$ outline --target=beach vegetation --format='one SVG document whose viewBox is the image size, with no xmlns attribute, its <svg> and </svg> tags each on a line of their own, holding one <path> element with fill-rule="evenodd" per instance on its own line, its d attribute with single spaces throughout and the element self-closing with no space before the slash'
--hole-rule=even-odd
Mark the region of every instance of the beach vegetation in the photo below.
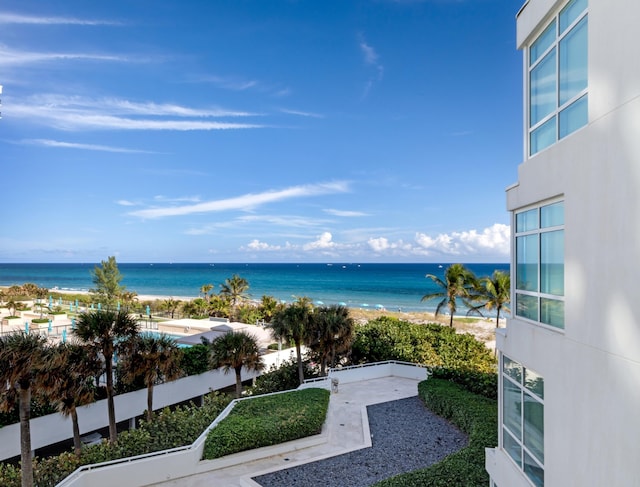
<svg viewBox="0 0 640 487">
<path fill-rule="evenodd" d="M 427 324 L 416 324 L 389 317 L 380 317 L 356 328 L 350 359 L 351 363 L 356 364 L 395 360 L 418 363 L 433 367 L 438 366 L 459 370 L 473 370 L 496 373 L 496 360 L 490 350 L 482 343 L 469 334 L 456 333 L 455 329 L 435 323 Z"/>
<path fill-rule="evenodd" d="M 162 332 L 158 336 L 145 333 L 141 333 L 124 343 L 125 347 L 122 360 L 123 382 L 134 382 L 138 379 L 143 383 L 147 390 L 147 403 L 146 417 L 149 421 L 153 415 L 153 395 L 154 385 L 179 378 L 183 373 L 181 366 L 182 353 L 175 340 Z"/>
<path fill-rule="evenodd" d="M 257 339 L 250 334 L 242 331 L 230 331 L 211 341 L 211 368 L 222 368 L 226 374 L 231 370 L 235 371 L 236 385 L 236 397 L 242 396 L 242 380 L 241 373 L 243 367 L 250 371 L 259 371 L 264 369 L 265 365 L 261 355 Z"/>
<path fill-rule="evenodd" d="M 120 284 L 123 277 L 120 273 L 115 256 L 109 256 L 106 261 L 102 260 L 100 265 L 96 265 L 92 272 L 92 281 L 95 287 L 89 291 L 96 296 L 99 302 L 109 305 L 114 305 L 116 301 L 125 290 L 125 286 Z"/>
<path fill-rule="evenodd" d="M 181 363 L 184 374 L 188 376 L 201 374 L 211 369 L 210 364 L 210 348 L 208 344 L 200 343 L 182 349 L 182 358 Z"/>
<path fill-rule="evenodd" d="M 376 483 L 375 487 L 402 487 L 419 485 L 429 487 L 448 487 L 453 485 L 471 487 L 484 487 L 489 484 L 489 476 L 485 469 L 485 448 L 493 448 L 498 444 L 497 401 L 470 392 L 463 387 L 450 381 L 432 377 L 418 384 L 418 393 L 427 408 L 436 414 L 450 421 L 468 435 L 469 441 L 466 447 L 448 456 L 441 461 L 427 468 L 399 475 Z"/>
<path fill-rule="evenodd" d="M 427 274 L 426 277 L 432 280 L 441 290 L 427 294 L 422 297 L 421 301 L 429 301 L 433 299 L 439 299 L 435 312 L 436 317 L 446 308 L 449 312 L 450 318 L 449 326 L 453 328 L 453 322 L 454 316 L 457 310 L 457 304 L 458 300 L 462 300 L 469 308 L 473 307 L 469 302 L 473 295 L 473 290 L 477 288 L 477 279 L 473 273 L 461 264 L 453 264 L 445 270 L 444 279 L 432 274 Z"/>
<path fill-rule="evenodd" d="M 231 311 L 232 315 L 231 318 L 235 319 L 236 312 L 238 305 L 250 298 L 247 292 L 250 286 L 247 280 L 235 274 L 231 278 L 227 278 L 224 283 L 221 284 L 221 289 L 219 293 L 222 296 L 230 299 Z"/>
<path fill-rule="evenodd" d="M 259 395 L 296 389 L 299 385 L 298 371 L 296 359 L 292 358 L 284 362 L 278 367 L 276 364 L 272 364 L 269 370 L 254 379 L 254 385 L 249 388 L 246 392 L 247 395 Z M 316 367 L 312 366 L 308 358 L 303 361 L 303 368 L 304 380 L 314 378 L 318 376 Z"/>
<path fill-rule="evenodd" d="M 256 397 L 238 402 L 228 416 L 209 432 L 204 446 L 203 459 L 215 459 L 231 454 L 256 448 L 277 444 L 302 438 L 320 433 L 325 420 L 329 402 L 329 391 L 325 389 L 309 388 L 277 394 Z"/>
<path fill-rule="evenodd" d="M 160 308 L 168 313 L 169 313 L 171 319 L 173 319 L 176 311 L 180 308 L 181 304 L 179 300 L 174 299 L 172 296 L 168 298 L 163 300 L 160 305 Z"/>
<path fill-rule="evenodd" d="M 207 312 L 209 316 L 220 317 L 229 317 L 231 313 L 231 305 L 230 298 L 226 296 L 216 295 L 215 294 L 209 297 Z"/>
<path fill-rule="evenodd" d="M 94 353 L 101 353 L 104 360 L 104 368 L 106 376 L 106 385 L 107 405 L 109 420 L 109 434 L 110 442 L 115 442 L 117 438 L 114 398 L 113 361 L 114 352 L 121 347 L 122 343 L 135 337 L 138 332 L 137 320 L 124 310 L 117 311 L 109 310 L 86 311 L 79 315 L 74 333 L 85 345 L 93 347 Z"/>
<path fill-rule="evenodd" d="M 349 315 L 349 310 L 344 306 L 334 305 L 315 308 L 308 323 L 305 342 L 320 363 L 320 374 L 325 377 L 328 367 L 335 367 L 342 357 L 350 351 L 355 329 L 355 323 Z"/>
<path fill-rule="evenodd" d="M 42 392 L 48 385 L 43 370 L 46 359 L 46 338 L 37 334 L 29 334 L 21 332 L 14 332 L 0 337 L 0 382 L 4 385 L 0 390 L 0 409 L 5 412 L 10 411 L 17 405 L 19 410 L 21 462 L 22 474 L 21 487 L 30 487 L 34 486 L 33 473 L 33 463 L 31 455 L 31 434 L 30 427 L 32 394 Z"/>
<path fill-rule="evenodd" d="M 269 326 L 275 339 L 284 341 L 294 343 L 296 351 L 296 356 L 298 371 L 299 384 L 304 383 L 304 375 L 302 363 L 302 346 L 305 342 L 309 325 L 311 319 L 312 307 L 310 300 L 307 298 L 300 298 L 294 302 L 275 314 Z"/>
<path fill-rule="evenodd" d="M 500 317 L 502 312 L 509 312 L 508 304 L 510 303 L 511 282 L 509 274 L 501 271 L 494 271 L 493 275 L 480 279 L 477 284 L 473 298 L 474 301 L 480 301 L 479 305 L 472 306 L 469 310 L 467 314 L 479 313 L 482 317 L 481 309 L 485 309 L 489 311 L 496 309 L 496 328 L 498 328 Z"/>
<path fill-rule="evenodd" d="M 259 309 L 262 314 L 262 318 L 266 323 L 270 323 L 272 319 L 275 314 L 283 309 L 286 305 L 278 300 L 274 297 L 269 295 L 263 295 L 260 302 Z"/>
<path fill-rule="evenodd" d="M 76 455 L 80 455 L 82 446 L 80 436 L 80 431 L 77 412 L 77 407 L 94 402 L 96 389 L 94 378 L 102 369 L 102 364 L 96 355 L 86 346 L 77 343 L 61 342 L 50 348 L 50 355 L 46 365 L 47 379 L 52 386 L 46 391 L 46 397 L 50 402 L 63 416 L 71 418 L 73 435 L 74 451 Z"/>
<path fill-rule="evenodd" d="M 209 283 L 210 284 L 205 284 L 200 287 L 200 292 L 205 300 L 207 300 L 209 296 L 209 292 L 214 288 L 214 285 Z"/>
</svg>

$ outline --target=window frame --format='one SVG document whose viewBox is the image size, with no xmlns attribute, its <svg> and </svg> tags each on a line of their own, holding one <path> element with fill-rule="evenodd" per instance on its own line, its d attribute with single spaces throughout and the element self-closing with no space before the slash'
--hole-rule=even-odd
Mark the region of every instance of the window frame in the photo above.
<svg viewBox="0 0 640 487">
<path fill-rule="evenodd" d="M 565 201 L 563 197 L 559 197 L 545 201 L 513 211 L 512 224 L 512 280 L 513 284 L 511 300 L 513 304 L 512 311 L 514 318 L 532 323 L 554 331 L 563 333 L 565 329 L 564 308 L 566 290 L 565 289 L 565 267 L 566 259 L 564 239 L 565 229 L 564 207 Z M 562 231 L 562 294 L 552 294 L 548 292 L 542 292 L 543 287 L 548 280 L 548 274 L 543 275 L 543 256 L 544 248 L 543 243 L 545 235 L 555 234 Z M 519 243 L 527 240 L 535 241 L 536 260 L 535 279 L 535 289 L 527 289 L 519 281 L 522 266 L 527 264 L 527 260 L 519 261 Z M 543 226 L 542 217 L 543 208 L 547 208 L 560 203 L 563 207 L 562 223 L 547 226 Z M 543 306 L 553 305 L 553 302 L 561 303 L 562 311 L 562 326 L 543 321 Z M 518 303 L 525 301 L 533 302 L 534 298 L 536 302 L 536 309 L 535 316 L 519 313 Z M 532 223 L 528 214 L 523 221 L 528 228 L 522 229 L 518 228 L 518 215 L 526 215 L 534 210 L 536 214 L 535 228 L 531 227 Z"/>
<path fill-rule="evenodd" d="M 588 0 L 584 9 L 566 26 L 561 25 L 561 15 L 572 5 L 570 0 L 539 30 L 537 35 L 525 50 L 525 66 L 526 100 L 525 105 L 526 148 L 527 158 L 532 157 L 579 130 L 588 124 L 588 60 L 587 64 L 587 80 L 584 88 L 574 94 L 568 99 L 561 102 L 562 77 L 560 67 L 562 60 L 560 48 L 564 40 L 577 32 L 576 28 L 584 21 L 587 32 L 587 58 L 588 56 L 588 15 L 589 9 Z M 553 107 L 550 112 L 540 117 L 532 125 L 532 76 L 538 67 L 542 67 L 552 53 L 554 57 L 554 100 Z M 567 117 L 572 108 L 583 109 L 582 102 L 586 103 L 587 114 L 585 123 L 573 129 L 570 123 L 564 124 L 560 122 L 569 120 L 561 118 L 563 114 Z M 532 62 L 532 50 L 538 40 L 542 40 L 553 25 L 554 39 L 547 45 L 545 49 L 536 54 L 535 58 Z M 537 148 L 533 137 L 536 132 L 541 134 L 545 133 L 549 136 L 553 131 L 553 141 L 543 143 L 542 148 Z M 569 127 L 563 136 L 563 127 Z"/>
</svg>

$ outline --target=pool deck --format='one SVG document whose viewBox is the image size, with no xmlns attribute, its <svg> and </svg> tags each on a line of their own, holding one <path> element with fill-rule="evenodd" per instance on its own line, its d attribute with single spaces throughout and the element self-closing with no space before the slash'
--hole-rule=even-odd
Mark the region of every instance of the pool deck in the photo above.
<svg viewBox="0 0 640 487">
<path fill-rule="evenodd" d="M 323 442 L 314 446 L 306 446 L 304 439 L 292 442 L 290 451 L 224 468 L 213 470 L 203 473 L 151 485 L 158 487 L 208 487 L 214 485 L 229 487 L 259 487 L 259 484 L 252 480 L 253 477 L 365 448 L 371 446 L 371 442 L 366 407 L 370 405 L 412 397 L 417 395 L 418 380 L 392 376 L 383 378 L 340 384 L 338 393 L 332 393 L 326 421 L 323 430 Z"/>
</svg>

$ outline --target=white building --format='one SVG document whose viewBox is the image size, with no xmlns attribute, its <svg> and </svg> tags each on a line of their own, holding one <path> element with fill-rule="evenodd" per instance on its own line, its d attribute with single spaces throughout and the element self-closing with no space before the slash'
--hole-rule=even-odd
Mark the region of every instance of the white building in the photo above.
<svg viewBox="0 0 640 487">
<path fill-rule="evenodd" d="M 517 45 L 524 57 L 524 159 L 518 170 L 518 182 L 507 189 L 507 206 L 512 215 L 512 317 L 496 337 L 500 358 L 499 447 L 487 451 L 486 465 L 494 487 L 540 486 L 621 487 L 640 486 L 640 256 L 640 44 L 638 36 L 640 0 L 528 0 L 517 15 Z"/>
</svg>

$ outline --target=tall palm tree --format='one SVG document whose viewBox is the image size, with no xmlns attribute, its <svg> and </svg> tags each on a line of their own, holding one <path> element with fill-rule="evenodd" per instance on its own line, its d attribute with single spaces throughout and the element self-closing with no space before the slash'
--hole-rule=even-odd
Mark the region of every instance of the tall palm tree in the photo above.
<svg viewBox="0 0 640 487">
<path fill-rule="evenodd" d="M 209 300 L 207 306 L 207 312 L 209 316 L 222 317 L 229 317 L 231 309 L 230 306 L 230 298 L 225 296 L 216 295 L 212 295 Z"/>
<path fill-rule="evenodd" d="M 249 288 L 249 284 L 247 280 L 235 274 L 231 278 L 227 278 L 221 286 L 220 295 L 230 298 L 232 311 L 234 317 L 238 304 L 249 298 L 249 294 L 246 293 Z"/>
<path fill-rule="evenodd" d="M 141 376 L 147 388 L 147 404 L 146 419 L 151 420 L 153 413 L 153 390 L 155 385 L 165 381 L 176 380 L 183 373 L 180 365 L 182 353 L 175 340 L 164 333 L 156 336 L 146 333 L 142 333 L 136 337 L 129 343 L 123 359 L 124 380 L 132 382 Z"/>
<path fill-rule="evenodd" d="M 445 307 L 449 309 L 450 317 L 449 327 L 453 327 L 453 321 L 454 315 L 457 309 L 457 299 L 460 299 L 467 304 L 467 299 L 471 297 L 473 288 L 476 284 L 476 279 L 473 273 L 461 264 L 453 264 L 445 270 L 444 280 L 437 276 L 428 273 L 426 277 L 430 279 L 442 289 L 440 291 L 428 294 L 422 297 L 421 301 L 426 301 L 437 298 L 441 298 L 437 306 L 435 314 L 437 316 Z"/>
<path fill-rule="evenodd" d="M 71 417 L 73 433 L 74 449 L 76 455 L 80 455 L 82 446 L 81 442 L 77 411 L 77 407 L 88 404 L 94 401 L 96 388 L 94 377 L 102 370 L 102 365 L 95 353 L 87 347 L 77 343 L 68 342 L 60 343 L 54 348 L 48 367 L 47 378 L 53 386 L 46 392 L 49 399 L 63 416 Z"/>
<path fill-rule="evenodd" d="M 263 370 L 265 365 L 260 354 L 257 340 L 254 336 L 242 331 L 230 331 L 212 341 L 210 345 L 211 347 L 211 364 L 213 368 L 223 368 L 225 373 L 232 369 L 235 371 L 236 383 L 236 397 L 239 398 L 242 393 L 242 383 L 241 372 L 243 367 L 251 371 L 256 371 Z"/>
<path fill-rule="evenodd" d="M 162 309 L 166 310 L 170 315 L 171 319 L 173 319 L 175 313 L 179 307 L 180 307 L 181 303 L 180 301 L 173 298 L 174 297 L 170 297 L 162 301 L 161 305 Z"/>
<path fill-rule="evenodd" d="M 480 313 L 480 309 L 484 308 L 488 310 L 496 309 L 496 327 L 498 329 L 501 312 L 504 311 L 509 312 L 508 303 L 510 303 L 510 274 L 496 270 L 491 277 L 484 277 L 479 282 L 473 299 L 482 303 L 469 309 L 468 315 L 474 312 Z"/>
<path fill-rule="evenodd" d="M 263 318 L 268 324 L 272 319 L 275 314 L 276 313 L 281 310 L 284 309 L 284 305 L 275 298 L 273 296 L 263 295 L 261 299 L 260 310 L 262 312 Z"/>
<path fill-rule="evenodd" d="M 200 292 L 203 296 L 206 301 L 208 298 L 208 294 L 214 287 L 214 285 L 212 284 L 205 284 L 200 287 Z"/>
<path fill-rule="evenodd" d="M 16 332 L 0 337 L 0 392 L 0 409 L 10 412 L 18 403 L 19 411 L 22 479 L 21 487 L 33 487 L 33 466 L 31 454 L 31 440 L 30 427 L 31 401 L 32 391 L 36 393 L 47 385 L 42 379 L 42 370 L 46 360 L 46 338 L 37 334 L 28 334 L 21 332 Z"/>
<path fill-rule="evenodd" d="M 355 329 L 355 325 L 353 320 L 349 315 L 348 309 L 344 306 L 333 305 L 335 306 L 323 307 L 315 309 L 310 320 L 307 332 L 307 344 L 313 350 L 318 353 L 320 357 L 321 371 L 322 376 L 326 375 L 327 366 L 335 366 L 336 357 L 340 353 L 349 350 L 352 342 Z"/>
<path fill-rule="evenodd" d="M 304 375 L 302 363 L 302 356 L 301 347 L 306 338 L 312 311 L 309 298 L 299 298 L 298 300 L 275 314 L 269 326 L 275 339 L 294 343 L 296 349 L 296 353 L 299 381 L 301 385 L 304 381 Z"/>
<path fill-rule="evenodd" d="M 106 386 L 109 421 L 109 434 L 110 442 L 114 443 L 117 439 L 114 399 L 113 368 L 113 356 L 119 342 L 132 339 L 138 332 L 138 327 L 136 319 L 123 310 L 119 311 L 108 310 L 84 312 L 80 315 L 76 323 L 75 335 L 87 345 L 92 345 L 103 355 L 106 378 Z"/>
</svg>

